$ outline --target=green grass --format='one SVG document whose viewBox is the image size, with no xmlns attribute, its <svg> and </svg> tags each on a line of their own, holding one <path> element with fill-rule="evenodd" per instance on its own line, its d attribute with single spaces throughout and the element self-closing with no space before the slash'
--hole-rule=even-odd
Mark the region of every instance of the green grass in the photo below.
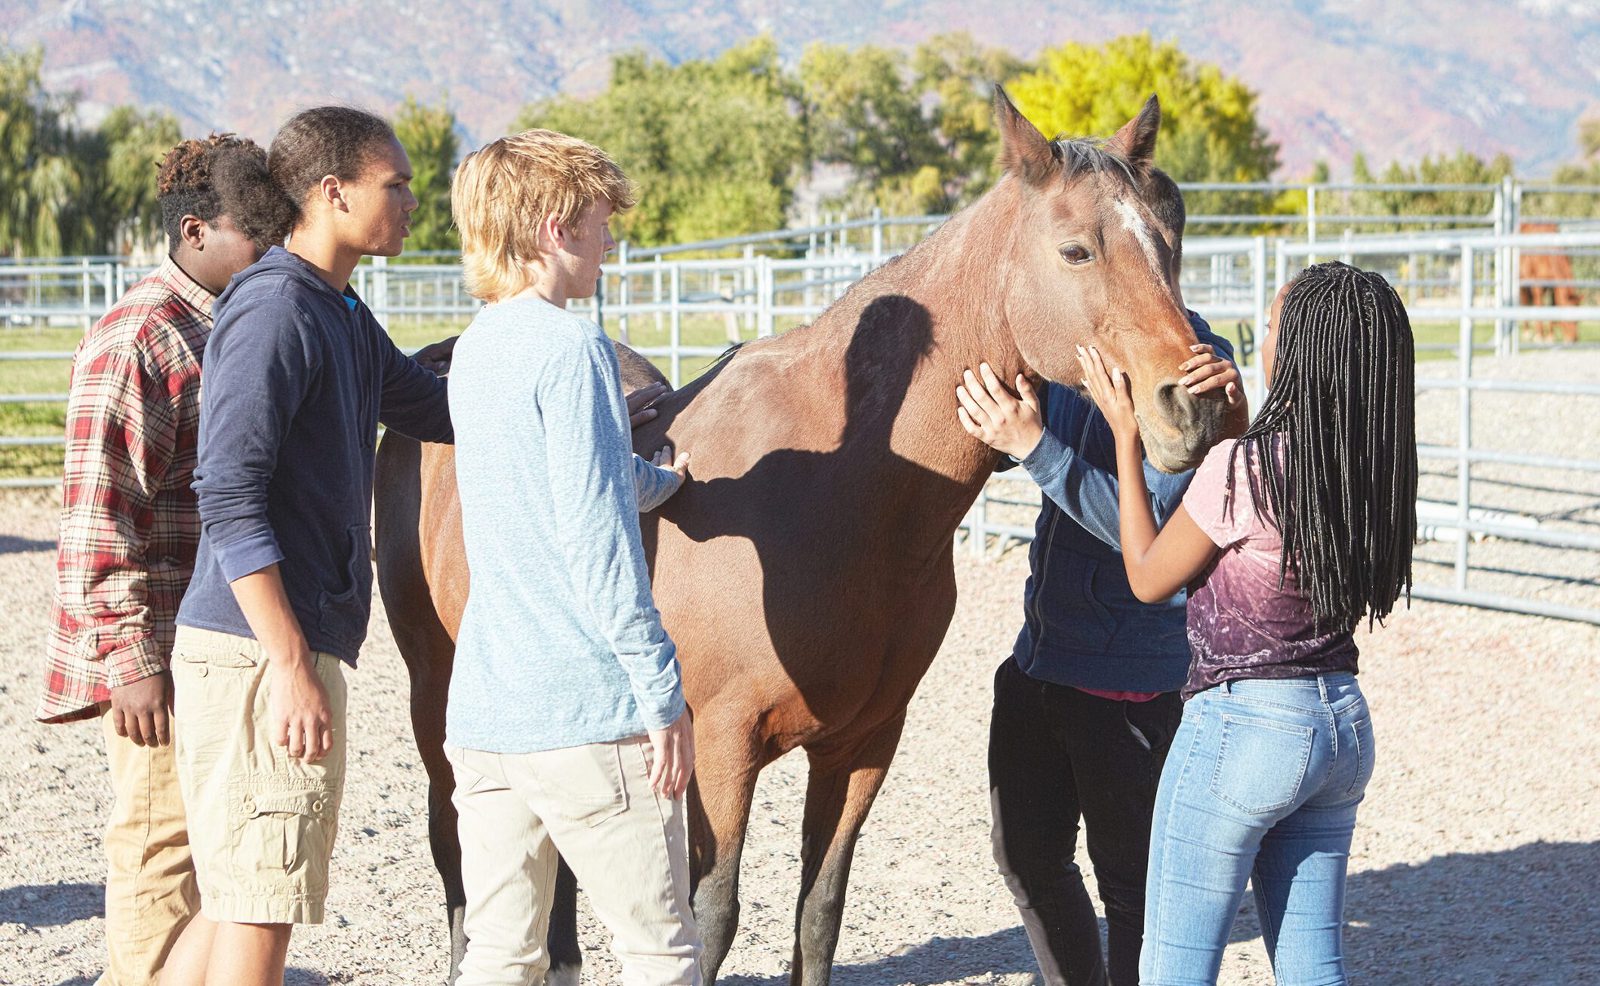
<svg viewBox="0 0 1600 986">
<path fill-rule="evenodd" d="M 0 361 L 0 394 L 64 394 L 68 388 L 69 364 L 66 360 L 42 361 L 7 361 Z M 36 437 L 61 436 L 65 426 L 65 405 L 58 403 L 0 403 L 0 435 Z M 58 328 L 6 327 L 0 327 L 0 352 L 73 352 L 82 336 L 82 327 Z M 0 447 L 0 478 L 55 477 L 61 472 L 62 449 L 58 446 L 25 446 L 21 447 Z"/>
</svg>

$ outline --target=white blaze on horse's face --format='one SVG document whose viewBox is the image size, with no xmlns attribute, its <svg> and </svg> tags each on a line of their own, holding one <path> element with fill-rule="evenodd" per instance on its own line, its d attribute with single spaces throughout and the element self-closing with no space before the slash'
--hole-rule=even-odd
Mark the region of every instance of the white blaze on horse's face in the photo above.
<svg viewBox="0 0 1600 986">
<path fill-rule="evenodd" d="M 1156 233 L 1135 205 L 1126 198 L 1117 198 L 1114 202 L 1114 208 L 1121 220 L 1124 229 L 1135 237 L 1149 264 L 1152 275 L 1160 281 L 1165 281 L 1166 277 L 1163 273 L 1163 265 L 1155 241 Z"/>
</svg>

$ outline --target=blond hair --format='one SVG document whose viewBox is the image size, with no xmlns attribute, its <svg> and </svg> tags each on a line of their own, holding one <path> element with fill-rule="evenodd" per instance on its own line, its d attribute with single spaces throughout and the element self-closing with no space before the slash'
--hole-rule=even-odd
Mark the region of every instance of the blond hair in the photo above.
<svg viewBox="0 0 1600 986">
<path fill-rule="evenodd" d="M 538 231 L 545 218 L 553 216 L 560 225 L 570 230 L 586 212 L 603 198 L 618 213 L 632 207 L 638 199 L 633 184 L 605 152 L 582 140 L 553 131 L 534 129 L 497 139 L 467 156 L 456 169 L 451 191 L 453 217 L 460 234 L 465 287 L 475 298 L 491 301 L 511 296 L 526 287 L 531 278 L 526 264 L 539 258 Z"/>
</svg>

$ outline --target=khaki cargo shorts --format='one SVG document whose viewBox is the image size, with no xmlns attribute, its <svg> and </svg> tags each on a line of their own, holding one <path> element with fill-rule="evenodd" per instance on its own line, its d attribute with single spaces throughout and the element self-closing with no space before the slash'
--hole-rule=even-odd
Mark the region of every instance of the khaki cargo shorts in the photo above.
<svg viewBox="0 0 1600 986">
<path fill-rule="evenodd" d="M 341 662 L 331 654 L 315 653 L 316 669 L 330 700 L 333 730 L 331 751 L 315 764 L 292 758 L 268 735 L 268 661 L 260 644 L 251 639 L 180 625 L 173 650 L 177 767 L 204 916 L 211 920 L 241 923 L 315 924 L 323 921 L 330 857 L 335 838 L 346 763 L 346 689 Z"/>
</svg>

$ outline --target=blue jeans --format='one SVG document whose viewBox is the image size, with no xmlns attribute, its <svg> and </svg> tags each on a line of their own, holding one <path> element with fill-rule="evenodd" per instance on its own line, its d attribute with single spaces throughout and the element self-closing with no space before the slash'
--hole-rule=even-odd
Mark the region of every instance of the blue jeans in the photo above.
<svg viewBox="0 0 1600 986">
<path fill-rule="evenodd" d="M 1373 770 L 1374 745 L 1370 714 L 1353 674 L 1333 673 L 1310 677 L 1277 680 L 1255 679 L 1224 683 L 1190 698 L 1163 770 L 1153 820 L 1147 882 L 1146 923 L 1140 969 L 1142 986 L 1185 986 L 1215 983 L 1247 880 L 1253 885 L 1265 944 L 1278 986 L 1318 986 L 1347 983 L 1342 950 L 1342 917 L 1348 856 L 1357 810 Z"/>
</svg>

